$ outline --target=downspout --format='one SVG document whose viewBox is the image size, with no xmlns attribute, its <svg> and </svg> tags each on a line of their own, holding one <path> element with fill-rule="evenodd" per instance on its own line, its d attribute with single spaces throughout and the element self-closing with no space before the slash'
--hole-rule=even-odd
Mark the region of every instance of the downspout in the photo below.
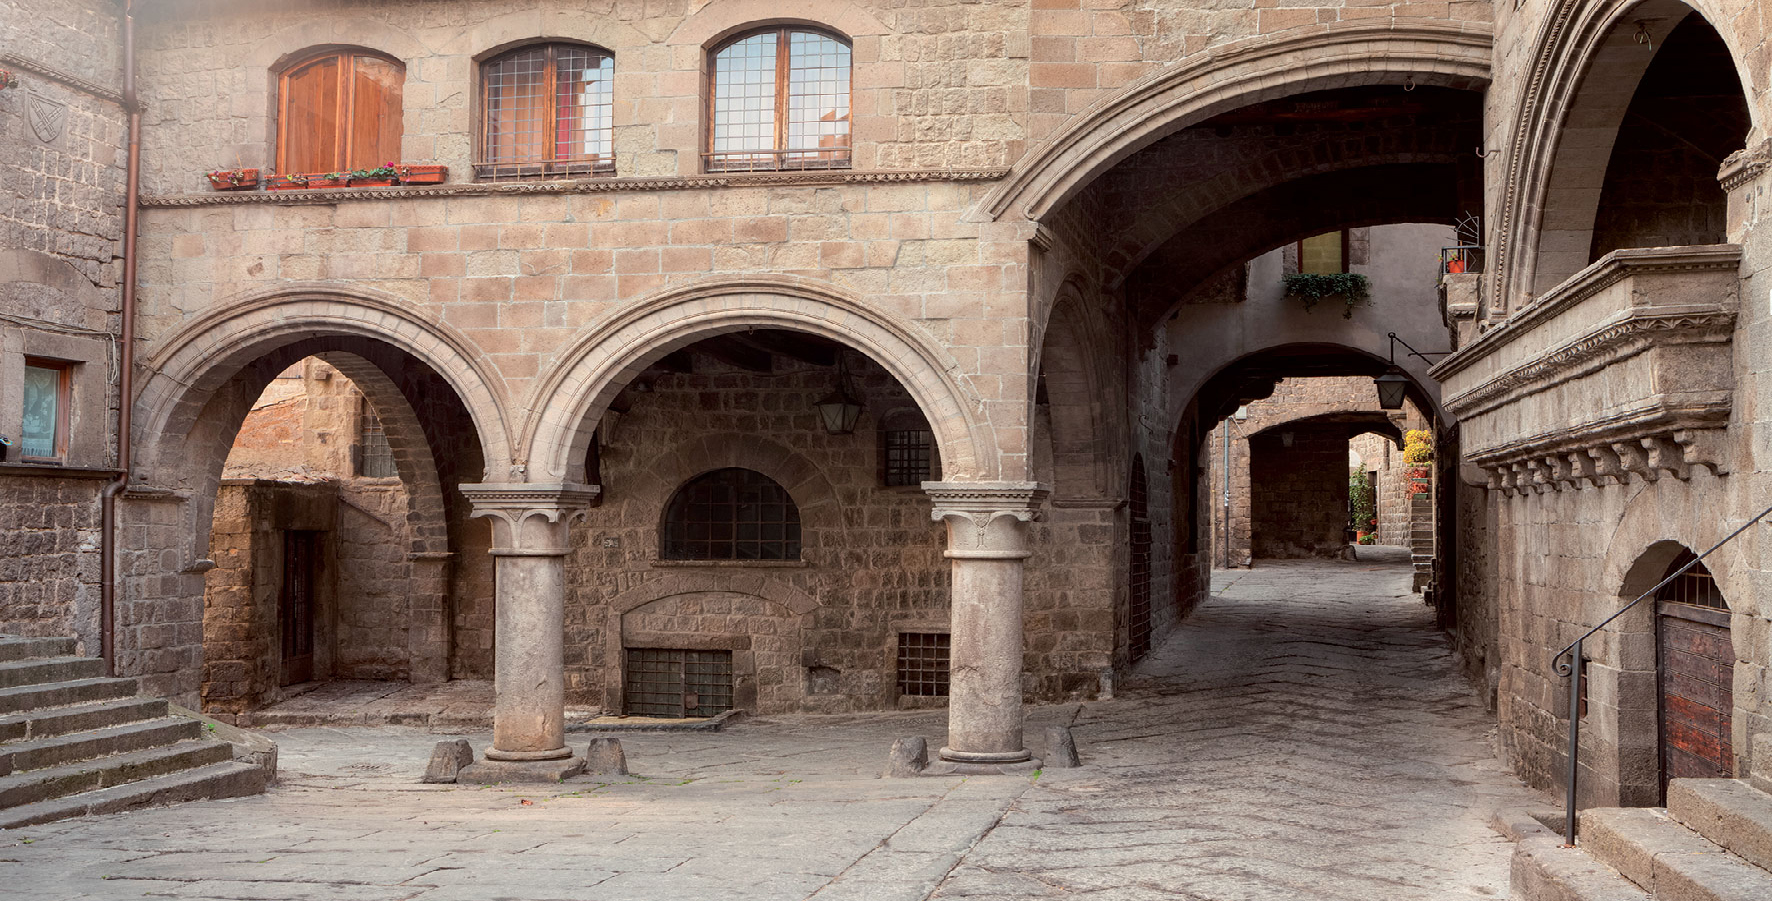
<svg viewBox="0 0 1772 901">
<path fill-rule="evenodd" d="M 115 613 L 118 584 L 116 560 L 116 495 L 128 485 L 132 463 L 132 425 L 139 197 L 141 108 L 137 94 L 133 0 L 125 0 L 123 27 L 123 94 L 127 123 L 127 166 L 123 250 L 122 296 L 117 468 L 120 474 L 101 491 L 101 565 L 100 650 L 107 676 L 115 676 Z"/>
</svg>

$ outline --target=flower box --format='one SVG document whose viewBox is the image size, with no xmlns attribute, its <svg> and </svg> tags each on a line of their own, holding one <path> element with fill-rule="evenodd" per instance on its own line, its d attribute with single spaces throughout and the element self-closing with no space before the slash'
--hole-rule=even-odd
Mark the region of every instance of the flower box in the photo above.
<svg viewBox="0 0 1772 901">
<path fill-rule="evenodd" d="M 206 177 L 214 191 L 256 190 L 260 182 L 260 170 L 256 168 L 240 168 L 228 170 L 217 170 L 206 173 Z"/>
<path fill-rule="evenodd" d="M 412 165 L 403 164 L 398 167 L 400 183 L 410 185 L 420 185 L 441 184 L 447 179 L 447 166 L 434 164 Z"/>
<path fill-rule="evenodd" d="M 326 173 L 298 174 L 282 176 L 273 176 L 266 180 L 266 187 L 270 190 L 306 190 L 347 186 L 347 179 Z"/>
<path fill-rule="evenodd" d="M 447 166 L 430 164 L 397 164 L 390 162 L 374 168 L 359 169 L 346 172 L 306 173 L 269 177 L 264 181 L 269 190 L 305 190 L 347 187 L 382 187 L 439 184 L 447 180 Z"/>
</svg>

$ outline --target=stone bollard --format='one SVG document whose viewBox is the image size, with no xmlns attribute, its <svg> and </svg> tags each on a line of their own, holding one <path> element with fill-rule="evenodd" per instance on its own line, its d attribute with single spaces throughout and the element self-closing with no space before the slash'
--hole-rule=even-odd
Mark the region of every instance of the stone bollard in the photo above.
<svg viewBox="0 0 1772 901">
<path fill-rule="evenodd" d="M 906 737 L 895 741 L 890 751 L 887 765 L 882 775 L 883 778 L 903 778 L 919 776 L 928 765 L 927 741 L 921 737 Z"/>
<path fill-rule="evenodd" d="M 437 742 L 422 782 L 429 784 L 447 784 L 456 782 L 461 769 L 473 763 L 475 758 L 474 752 L 468 741 L 464 739 Z"/>
<path fill-rule="evenodd" d="M 1071 768 L 1078 767 L 1080 763 L 1074 739 L 1069 726 L 1051 726 L 1046 729 L 1046 754 L 1042 764 L 1048 768 Z"/>
<path fill-rule="evenodd" d="M 619 776 L 628 775 L 624 751 L 618 737 L 608 736 L 592 738 L 584 754 L 585 766 L 585 773 L 591 775 L 608 775 Z"/>
</svg>

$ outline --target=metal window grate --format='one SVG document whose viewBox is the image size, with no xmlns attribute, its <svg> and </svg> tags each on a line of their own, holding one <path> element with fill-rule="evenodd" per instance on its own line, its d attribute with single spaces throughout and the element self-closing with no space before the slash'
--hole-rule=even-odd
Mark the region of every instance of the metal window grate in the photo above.
<svg viewBox="0 0 1772 901">
<path fill-rule="evenodd" d="M 667 508 L 660 554 L 666 559 L 702 560 L 723 559 L 746 560 L 796 560 L 801 556 L 801 528 L 797 508 L 789 494 L 770 478 L 748 469 L 728 468 L 704 474 L 680 488 Z"/>
<path fill-rule="evenodd" d="M 900 696 L 945 697 L 949 695 L 951 638 L 947 633 L 906 633 L 899 634 L 897 661 L 897 688 Z"/>
<path fill-rule="evenodd" d="M 745 36 L 716 52 L 711 68 L 710 139 L 707 167 L 710 171 L 737 171 L 846 168 L 850 165 L 850 97 L 851 49 L 846 43 L 822 33 L 781 29 Z"/>
<path fill-rule="evenodd" d="M 732 708 L 733 698 L 732 652 L 727 650 L 707 651 L 676 649 L 628 648 L 626 652 L 627 672 L 623 707 L 628 715 L 668 717 L 709 717 Z"/>
<path fill-rule="evenodd" d="M 360 437 L 357 475 L 370 478 L 385 478 L 399 476 L 383 426 L 374 410 L 364 401 L 360 416 Z"/>
<path fill-rule="evenodd" d="M 933 477 L 934 442 L 932 430 L 888 430 L 883 433 L 884 449 L 884 484 L 888 486 L 916 486 Z"/>
<path fill-rule="evenodd" d="M 1151 581 L 1152 530 L 1148 512 L 1148 483 L 1141 454 L 1134 456 L 1129 490 L 1130 538 L 1128 619 L 1128 653 L 1133 662 L 1142 659 L 1151 649 L 1153 633 L 1153 619 Z"/>
<path fill-rule="evenodd" d="M 490 180 L 542 175 L 613 174 L 612 131 L 612 57 L 583 47 L 552 44 L 521 49 L 487 63 L 483 69 L 484 95 L 483 158 L 475 172 Z"/>
<path fill-rule="evenodd" d="M 1661 589 L 1656 598 L 1657 602 L 1671 602 L 1723 610 L 1729 609 L 1713 577 L 1702 563 L 1698 563 Z M 1693 560 L 1695 556 L 1691 551 L 1683 551 L 1668 568 L 1667 574 L 1671 574 Z"/>
</svg>

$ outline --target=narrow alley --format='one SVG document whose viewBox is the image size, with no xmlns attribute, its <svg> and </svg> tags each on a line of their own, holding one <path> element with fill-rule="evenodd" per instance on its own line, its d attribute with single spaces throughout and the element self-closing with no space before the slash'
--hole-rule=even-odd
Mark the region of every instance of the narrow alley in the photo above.
<svg viewBox="0 0 1772 901">
<path fill-rule="evenodd" d="M 1274 564 L 1220 574 L 1212 598 L 1110 701 L 1033 708 L 1027 728 L 1035 751 L 1047 725 L 1072 722 L 1084 766 L 1019 777 L 877 779 L 892 739 L 917 733 L 938 741 L 943 718 L 936 712 L 752 719 L 722 732 L 623 735 L 634 777 L 518 789 L 417 785 L 435 734 L 404 727 L 308 727 L 274 733 L 282 748 L 283 783 L 262 796 L 56 823 L 0 835 L 0 884 L 28 887 L 32 901 L 153 897 L 354 901 L 719 899 L 1132 898 L 1175 899 L 1449 899 L 1506 897 L 1509 845 L 1485 827 L 1491 810 L 1537 800 L 1494 760 L 1481 701 L 1456 674 L 1428 609 L 1409 591 L 1407 563 L 1371 560 Z"/>
</svg>

